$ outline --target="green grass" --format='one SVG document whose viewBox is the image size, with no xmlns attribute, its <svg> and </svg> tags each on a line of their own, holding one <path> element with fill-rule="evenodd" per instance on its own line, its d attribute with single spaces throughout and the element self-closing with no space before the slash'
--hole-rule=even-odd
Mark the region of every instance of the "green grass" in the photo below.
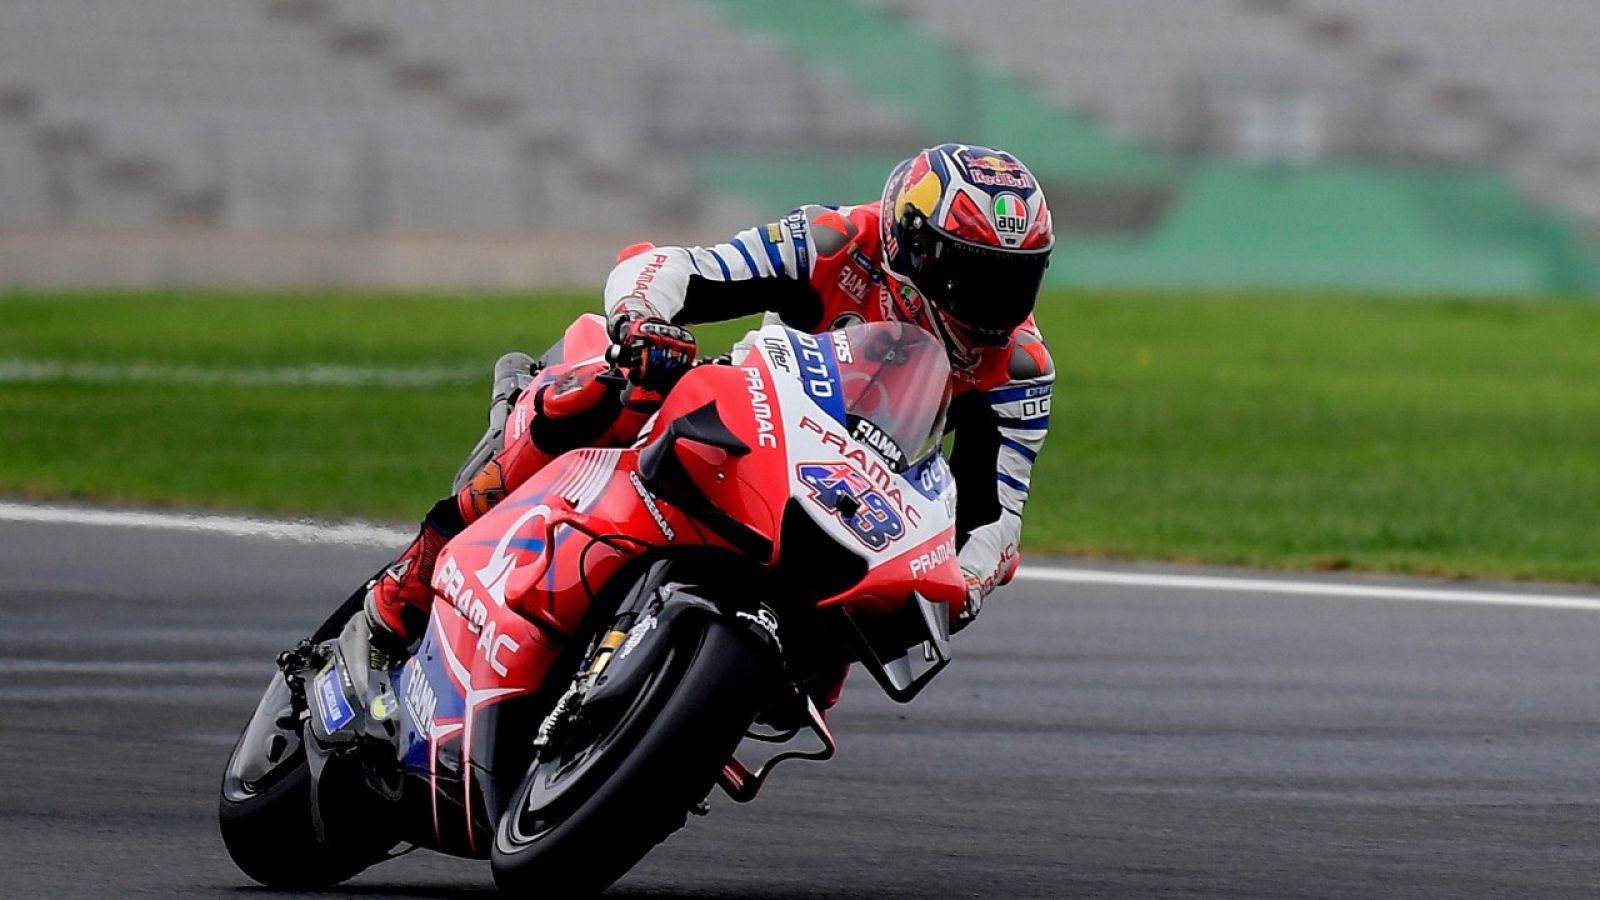
<svg viewBox="0 0 1600 900">
<path fill-rule="evenodd" d="M 1069 295 L 1047 297 L 1039 318 L 1059 362 L 1053 431 L 1035 477 L 1025 536 L 1030 550 L 1114 557 L 1188 560 L 1294 568 L 1346 568 L 1475 576 L 1600 581 L 1600 307 L 1580 304 L 1154 295 Z M 545 348 L 592 299 L 578 296 L 260 295 L 176 295 L 0 297 L 0 359 L 139 362 L 245 368 L 314 364 L 482 368 L 483 377 L 422 389 L 335 388 L 0 382 L 0 493 L 390 519 L 411 519 L 439 495 L 482 427 L 488 368 L 503 350 Z M 701 329 L 706 345 L 725 347 L 739 328 Z"/>
</svg>

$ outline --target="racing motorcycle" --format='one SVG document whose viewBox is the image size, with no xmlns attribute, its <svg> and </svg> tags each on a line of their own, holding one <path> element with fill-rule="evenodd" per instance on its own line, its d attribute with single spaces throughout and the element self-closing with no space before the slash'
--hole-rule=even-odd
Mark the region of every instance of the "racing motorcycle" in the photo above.
<svg viewBox="0 0 1600 900">
<path fill-rule="evenodd" d="M 909 703 L 949 661 L 948 639 L 966 601 L 955 546 L 955 489 L 940 447 L 950 392 L 945 350 L 930 334 L 900 322 L 858 324 L 817 337 L 772 323 L 747 335 L 727 358 L 694 366 L 667 394 L 633 447 L 576 449 L 552 462 L 442 548 L 431 583 L 436 599 L 413 655 L 397 666 L 372 653 L 356 597 L 278 661 L 279 668 L 229 758 L 221 790 L 220 825 L 227 851 L 246 876 L 274 888 L 310 888 L 340 882 L 408 846 L 490 861 L 502 891 L 560 896 L 601 892 L 697 812 L 716 786 L 740 803 L 753 800 L 778 762 L 830 759 L 836 744 L 814 694 L 854 663 L 896 701 Z M 525 388 L 533 389 L 580 364 L 603 359 L 608 344 L 602 319 L 590 314 L 573 323 Z M 753 765 L 740 753 L 795 741 Z"/>
</svg>

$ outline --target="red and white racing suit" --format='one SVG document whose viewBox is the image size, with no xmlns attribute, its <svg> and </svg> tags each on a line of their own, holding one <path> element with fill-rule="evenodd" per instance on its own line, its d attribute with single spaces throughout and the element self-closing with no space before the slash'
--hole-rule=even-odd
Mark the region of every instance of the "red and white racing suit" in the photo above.
<svg viewBox="0 0 1600 900">
<path fill-rule="evenodd" d="M 950 420 L 956 434 L 951 463 L 957 484 L 959 562 L 968 582 L 969 609 L 976 611 L 983 596 L 1014 574 L 1023 512 L 1028 496 L 1032 469 L 1047 432 L 1055 367 L 1031 317 L 1015 330 L 1006 346 L 967 344 L 942 324 L 914 288 L 884 268 L 878 203 L 846 207 L 804 206 L 777 222 L 739 232 L 732 240 L 710 247 L 632 247 L 607 279 L 604 298 L 608 317 L 633 311 L 683 325 L 736 318 L 760 312 L 776 315 L 787 326 L 816 333 L 857 322 L 890 319 L 914 322 L 944 340 L 950 356 L 954 395 Z"/>
</svg>

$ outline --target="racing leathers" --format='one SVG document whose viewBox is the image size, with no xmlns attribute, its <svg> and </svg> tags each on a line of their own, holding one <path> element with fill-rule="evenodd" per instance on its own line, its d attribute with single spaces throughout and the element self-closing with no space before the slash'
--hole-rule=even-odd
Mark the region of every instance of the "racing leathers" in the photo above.
<svg viewBox="0 0 1600 900">
<path fill-rule="evenodd" d="M 659 318 L 677 326 L 736 318 L 764 311 L 796 329 L 816 333 L 858 322 L 890 319 L 913 322 L 941 338 L 949 351 L 954 398 L 949 420 L 955 434 L 951 465 L 957 482 L 959 562 L 968 586 L 967 616 L 976 614 L 985 595 L 1008 580 L 1016 569 L 1022 517 L 1029 491 L 1032 468 L 1046 436 L 1054 376 L 1053 361 L 1031 317 L 1015 329 L 1004 346 L 967 340 L 927 304 L 912 286 L 884 267 L 878 203 L 846 207 L 804 206 L 777 222 L 739 232 L 731 241 L 710 247 L 631 247 L 608 278 L 604 295 L 608 318 L 631 317 Z"/>
<path fill-rule="evenodd" d="M 923 303 L 915 290 L 882 267 L 877 204 L 848 207 L 803 206 L 778 222 L 743 231 L 728 242 L 709 247 L 633 247 L 626 250 L 605 284 L 605 306 L 613 340 L 643 352 L 645 375 L 683 365 L 693 356 L 693 337 L 678 326 L 767 312 L 791 327 L 816 333 L 862 321 L 907 320 L 942 338 L 950 355 L 953 398 L 948 421 L 956 434 L 951 466 L 957 485 L 959 562 L 968 586 L 964 621 L 977 613 L 983 597 L 1012 576 L 1032 467 L 1046 435 L 1054 373 L 1051 358 L 1031 318 L 1015 329 L 1005 346 L 968 342 Z M 431 582 L 436 555 L 449 537 L 480 517 L 557 455 L 582 446 L 621 446 L 633 440 L 653 409 L 649 386 L 621 388 L 601 376 L 606 364 L 594 362 L 530 391 L 530 358 L 512 353 L 497 365 L 490 429 L 457 475 L 453 495 L 438 501 L 425 518 L 418 536 L 398 560 L 364 585 L 364 605 L 376 639 L 385 633 L 403 644 L 416 637 L 432 602 Z"/>
</svg>

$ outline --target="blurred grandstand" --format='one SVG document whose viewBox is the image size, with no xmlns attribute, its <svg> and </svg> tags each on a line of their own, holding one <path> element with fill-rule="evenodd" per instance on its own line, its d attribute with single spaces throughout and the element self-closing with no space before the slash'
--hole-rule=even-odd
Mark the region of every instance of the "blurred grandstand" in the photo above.
<svg viewBox="0 0 1600 900">
<path fill-rule="evenodd" d="M 693 240 L 718 236 L 806 201 L 857 202 L 875 196 L 890 164 L 922 144 L 954 139 L 1007 146 L 1031 162 L 1052 194 L 1062 241 L 1053 278 L 1080 285 L 1367 289 L 1443 293 L 1597 294 L 1600 278 L 1600 3 L 1587 0 L 878 0 L 584 0 L 5 0 L 0 5 L 0 285 L 347 284 L 512 286 L 597 283 L 616 246 L 642 238 Z"/>
</svg>

